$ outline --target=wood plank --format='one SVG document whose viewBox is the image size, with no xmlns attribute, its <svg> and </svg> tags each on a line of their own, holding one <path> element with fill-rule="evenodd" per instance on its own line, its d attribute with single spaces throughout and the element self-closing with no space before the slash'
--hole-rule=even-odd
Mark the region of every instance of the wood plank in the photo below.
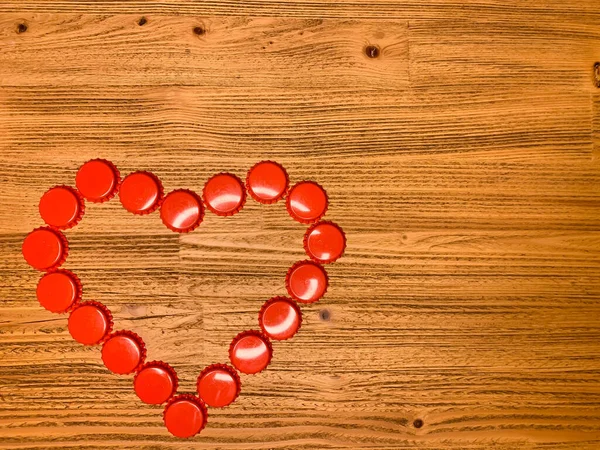
<svg viewBox="0 0 600 450">
<path fill-rule="evenodd" d="M 549 24 L 535 21 L 512 23 L 505 20 L 489 20 L 473 18 L 462 22 L 443 20 L 414 20 L 410 22 L 411 82 L 414 87 L 442 85 L 449 89 L 463 85 L 474 86 L 486 86 L 497 88 L 507 85 L 528 86 L 535 92 L 540 86 L 564 87 L 583 92 L 591 92 L 594 88 L 589 75 L 595 62 L 600 59 L 600 26 L 596 24 L 588 26 L 565 26 L 559 20 Z"/>
<path fill-rule="evenodd" d="M 131 16 L 43 15 L 38 18 L 38 26 L 24 33 L 13 33 L 10 25 L 19 20 L 17 15 L 2 15 L 0 41 L 4 50 L 0 56 L 0 80 L 3 86 L 57 85 L 57 71 L 64 86 L 95 85 L 136 86 L 150 83 L 169 85 L 203 85 L 224 88 L 236 86 L 259 86 L 265 88 L 290 87 L 308 87 L 319 90 L 367 85 L 371 88 L 383 87 L 399 88 L 408 83 L 407 44 L 407 23 L 403 21 L 374 22 L 350 20 L 296 20 L 269 18 L 212 18 L 203 20 L 201 36 L 193 33 L 198 21 L 192 18 L 172 16 L 157 18 L 153 25 L 140 27 Z M 383 50 L 379 59 L 367 58 L 363 48 L 376 36 Z M 381 35 L 380 28 L 385 28 L 387 34 Z"/>
<path fill-rule="evenodd" d="M 0 9 L 0 59 L 0 313 L 0 449 L 182 449 L 199 448 L 248 449 L 407 449 L 597 449 L 600 445 L 600 301 L 600 175 L 597 164 L 600 101 L 590 75 L 600 47 L 600 14 L 596 2 L 499 0 L 435 3 L 382 1 L 364 2 L 135 2 L 37 0 L 24 4 L 8 0 Z M 68 333 L 65 316 L 53 315 L 37 306 L 34 291 L 39 275 L 23 262 L 19 247 L 26 232 L 42 224 L 36 210 L 40 195 L 54 184 L 72 184 L 78 165 L 94 156 L 113 159 L 123 174 L 139 169 L 154 170 L 169 190 L 182 187 L 199 191 L 210 174 L 227 169 L 242 177 L 253 162 L 270 157 L 287 166 L 292 182 L 311 178 L 326 186 L 332 203 L 326 217 L 339 223 L 349 236 L 347 255 L 328 269 L 332 287 L 320 303 L 303 306 L 304 324 L 291 342 L 276 342 L 273 363 L 263 374 L 243 377 L 242 396 L 227 409 L 211 409 L 209 426 L 195 440 L 175 440 L 164 430 L 160 408 L 141 404 L 131 388 L 131 377 L 115 377 L 103 367 L 98 348 L 77 346 Z M 226 361 L 229 341 L 241 330 L 257 327 L 257 310 L 270 296 L 285 294 L 284 275 L 291 263 L 306 257 L 301 246 L 304 227 L 290 220 L 282 204 L 263 206 L 251 201 L 232 219 L 208 214 L 198 231 L 179 236 L 164 228 L 157 214 L 139 218 L 125 212 L 117 200 L 88 207 L 83 222 L 67 233 L 72 249 L 66 265 L 84 280 L 84 296 L 110 306 L 118 326 L 142 334 L 152 359 L 164 359 L 178 369 L 182 391 L 193 392 L 197 375 L 206 364 Z M 383 50 L 379 58 L 367 58 L 363 48 L 373 43 Z M 28 24 L 25 32 L 15 33 L 19 23 Z"/>
<path fill-rule="evenodd" d="M 6 131 L 0 142 L 6 149 L 6 157 L 14 157 L 25 150 L 41 162 L 50 163 L 47 148 L 66 156 L 78 149 L 74 164 L 91 154 L 89 147 L 108 156 L 127 154 L 134 149 L 143 148 L 151 161 L 166 157 L 164 152 L 173 148 L 185 148 L 177 154 L 184 164 L 200 152 L 211 158 L 232 158 L 229 152 L 234 149 L 248 157 L 241 170 L 257 157 L 271 155 L 291 160 L 295 157 L 318 159 L 324 152 L 357 162 L 365 155 L 387 158 L 445 152 L 454 159 L 478 153 L 477 159 L 532 161 L 540 163 L 546 158 L 558 158 L 566 162 L 589 160 L 591 156 L 590 135 L 591 131 L 589 94 L 551 88 L 532 92 L 513 88 L 455 89 L 450 91 L 433 87 L 414 92 L 343 88 L 324 91 L 292 87 L 272 89 L 257 81 L 256 86 L 214 90 L 208 83 L 192 87 L 143 87 L 110 88 L 68 87 L 0 88 L 3 106 L 0 110 Z M 330 86 L 335 84 L 335 77 L 322 76 L 322 84 Z M 270 73 L 275 67 L 264 65 L 262 73 Z M 223 77 L 235 77 L 234 73 L 222 71 Z"/>
<path fill-rule="evenodd" d="M 287 0 L 269 0 L 258 2 L 248 0 L 232 3 L 216 0 L 201 2 L 186 0 L 130 0 L 126 2 L 116 2 L 109 0 L 82 0 L 75 3 L 62 0 L 35 0 L 24 3 L 14 0 L 6 0 L 0 6 L 0 11 L 4 13 L 18 13 L 24 18 L 36 13 L 127 14 L 145 15 L 152 21 L 152 14 L 164 14 L 198 16 L 217 15 L 238 16 L 307 17 L 320 19 L 326 17 L 374 18 L 423 18 L 434 19 L 444 17 L 450 20 L 480 18 L 504 18 L 508 20 L 516 18 L 552 21 L 556 23 L 571 20 L 582 21 L 597 20 L 599 16 L 596 0 L 538 0 L 526 3 L 516 0 L 488 0 L 484 2 L 480 0 L 446 0 L 433 3 L 416 0 L 401 2 L 394 0 L 344 0 L 333 2 L 327 1 Z"/>
<path fill-rule="evenodd" d="M 593 148 L 592 161 L 596 166 L 600 161 L 600 92 L 597 91 L 600 90 L 600 85 L 596 91 L 591 97 L 592 109 L 592 134 Z"/>
<path fill-rule="evenodd" d="M 561 164 L 560 170 L 548 163 L 473 163 L 431 162 L 427 159 L 411 160 L 393 158 L 380 163 L 370 159 L 331 164 L 332 160 L 307 163 L 297 172 L 290 167 L 293 182 L 306 178 L 327 183 L 331 198 L 331 219 L 339 221 L 351 232 L 388 230 L 391 225 L 400 232 L 395 237 L 397 243 L 401 232 L 429 229 L 498 230 L 541 230 L 540 238 L 547 230 L 580 231 L 597 231 L 598 183 L 600 176 L 592 165 Z M 31 163 L 27 168 L 28 177 L 15 176 L 22 166 L 20 162 L 10 163 L 0 173 L 4 176 L 7 196 L 0 200 L 0 213 L 4 232 L 23 233 L 42 224 L 37 212 L 37 202 L 45 189 L 58 184 L 72 184 L 77 165 L 89 158 L 71 154 L 52 164 Z M 101 229 L 107 232 L 123 233 L 128 236 L 141 231 L 149 236 L 168 235 L 158 217 L 143 219 L 130 216 L 116 203 L 93 208 L 86 212 L 86 221 L 68 235 L 80 237 Z M 235 166 L 240 168 L 233 172 L 244 178 L 242 159 L 232 165 L 213 163 L 200 156 L 183 158 L 187 163 L 165 160 L 149 164 L 148 158 L 139 162 L 140 168 L 154 170 L 165 180 L 166 189 L 191 188 L 199 192 L 210 174 Z M 238 223 L 229 225 L 232 232 L 243 232 L 249 228 L 262 227 L 273 229 L 285 223 L 285 230 L 293 230 L 299 243 L 302 228 L 286 222 L 284 208 L 265 209 L 250 204 Z M 223 224 L 209 216 L 201 229 L 212 230 Z M 11 211 L 27 204 L 22 214 L 22 221 L 14 222 Z M 349 178 L 337 178 L 340 170 L 346 170 Z M 100 236 L 94 241 L 97 249 L 104 237 Z M 92 146 L 81 153 L 93 156 Z M 16 245 L 19 236 L 13 235 L 12 245 Z M 372 213 L 369 207 L 375 203 L 378 209 Z M 99 154 L 110 158 L 113 152 Z M 169 249 L 170 245 L 167 240 L 162 248 Z M 87 244 L 73 243 L 85 249 Z M 46 173 L 46 178 L 45 187 L 41 183 Z M 364 205 L 357 210 L 355 204 Z"/>
</svg>

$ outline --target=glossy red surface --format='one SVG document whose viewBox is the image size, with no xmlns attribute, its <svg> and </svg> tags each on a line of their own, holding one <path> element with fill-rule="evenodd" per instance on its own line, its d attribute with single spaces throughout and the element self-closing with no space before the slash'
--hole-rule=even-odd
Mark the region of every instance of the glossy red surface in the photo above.
<svg viewBox="0 0 600 450">
<path fill-rule="evenodd" d="M 164 412 L 164 422 L 169 432 L 175 436 L 181 438 L 188 438 L 196 435 L 203 429 L 206 423 L 208 415 L 205 407 L 201 400 L 196 397 L 189 395 L 182 395 L 172 399 L 167 405 Z"/>
<path fill-rule="evenodd" d="M 76 175 L 76 185 L 78 190 L 85 199 L 94 202 L 103 202 L 108 200 L 114 196 L 118 189 L 120 178 L 118 171 L 114 165 L 108 161 L 100 159 L 96 159 L 87 162 L 81 166 Z"/>
<path fill-rule="evenodd" d="M 128 374 L 134 372 L 138 366 L 142 364 L 145 356 L 145 348 L 142 340 L 135 334 L 128 332 L 119 332 L 112 335 L 104 344 L 102 350 L 102 358 L 105 365 L 112 372 L 118 374 Z"/>
<path fill-rule="evenodd" d="M 215 364 L 204 369 L 200 375 L 197 382 L 197 390 L 200 397 L 206 404 L 212 407 L 224 407 L 230 404 L 238 397 L 241 387 L 241 382 L 236 370 L 229 366 L 220 364 Z"/>
<path fill-rule="evenodd" d="M 309 261 L 303 261 L 293 265 L 288 272 L 286 276 L 286 287 L 291 297 L 302 303 L 313 303 L 319 300 L 326 292 L 328 285 L 328 278 L 325 269 L 316 263 Z"/>
<path fill-rule="evenodd" d="M 161 219 L 166 226 L 173 231 L 178 232 L 190 232 L 199 226 L 204 216 L 204 209 L 202 201 L 198 195 L 191 191 L 187 190 L 175 190 L 166 195 L 162 203 L 160 209 L 160 215 Z"/>
<path fill-rule="evenodd" d="M 96 302 L 87 302 L 81 304 L 71 312 L 68 322 L 68 328 L 71 335 L 76 341 L 86 345 L 94 345 L 99 343 L 110 333 L 112 326 L 111 314 L 105 306 Z"/>
<path fill-rule="evenodd" d="M 323 221 L 313 225 L 307 231 L 304 238 L 304 246 L 308 256 L 315 261 L 322 264 L 334 262 L 343 255 L 346 245 L 346 238 L 344 232 L 339 226 L 332 222 Z"/>
<path fill-rule="evenodd" d="M 324 189 L 317 183 L 310 181 L 303 181 L 292 187 L 287 197 L 286 206 L 291 217 L 301 223 L 312 223 L 320 219 L 326 213 L 328 206 L 328 198 Z"/>
<path fill-rule="evenodd" d="M 237 176 L 227 173 L 222 173 L 211 177 L 206 183 L 203 190 L 203 199 L 208 209 L 214 213 L 221 216 L 229 216 L 235 214 L 241 209 L 245 202 L 246 194 L 244 186 L 242 182 Z"/>
<path fill-rule="evenodd" d="M 163 197 L 163 191 L 162 184 L 158 178 L 153 174 L 149 172 L 134 172 L 125 177 L 122 182 L 119 191 L 119 196 L 121 203 L 126 210 L 135 214 L 142 215 L 151 213 L 157 209 Z"/>
<path fill-rule="evenodd" d="M 56 313 L 62 313 L 67 311 L 76 303 L 81 299 L 81 284 L 77 276 L 70 271 L 62 270 L 47 273 L 41 277 L 38 283 L 36 291 L 36 295 L 40 305 L 49 311 Z"/>
<path fill-rule="evenodd" d="M 249 170 L 246 181 L 248 193 L 257 201 L 264 204 L 271 204 L 283 198 L 288 188 L 289 182 L 288 176 L 286 171 L 280 164 L 270 161 L 262 161 L 255 165 Z"/>
<path fill-rule="evenodd" d="M 242 373 L 251 374 L 257 373 L 265 369 L 271 361 L 272 355 L 272 348 L 267 337 L 256 331 L 249 331 L 238 334 L 233 340 L 229 348 L 230 359 L 234 367 Z"/>
<path fill-rule="evenodd" d="M 259 323 L 263 331 L 269 338 L 277 340 L 283 340 L 288 339 L 295 335 L 301 326 L 302 316 L 300 309 L 297 304 L 293 300 L 283 297 L 276 297 L 269 300 L 264 304 L 259 313 Z"/>
<path fill-rule="evenodd" d="M 40 200 L 39 207 L 39 211 L 42 218 L 47 224 L 60 229 L 67 229 L 76 225 L 82 218 L 84 211 L 84 206 L 83 199 L 75 189 L 67 186 L 57 186 L 44 193 Z"/>
<path fill-rule="evenodd" d="M 68 253 L 68 244 L 66 239 L 61 232 L 47 227 L 43 227 L 35 230 L 28 234 L 24 240 L 22 246 L 22 253 L 27 263 L 36 269 L 41 270 L 49 270 L 59 267 L 64 261 Z"/>
<path fill-rule="evenodd" d="M 136 375 L 134 382 L 134 389 L 138 397 L 144 402 L 148 404 L 162 404 L 171 398 L 175 393 L 177 386 L 177 377 L 175 372 L 168 364 L 161 362 L 153 362 L 145 364 L 142 368 Z"/>
</svg>

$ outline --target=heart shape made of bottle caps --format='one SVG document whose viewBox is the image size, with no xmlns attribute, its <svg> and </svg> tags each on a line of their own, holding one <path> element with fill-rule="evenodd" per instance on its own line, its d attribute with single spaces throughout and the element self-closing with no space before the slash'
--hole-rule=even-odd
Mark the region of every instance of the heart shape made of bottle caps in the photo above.
<svg viewBox="0 0 600 450">
<path fill-rule="evenodd" d="M 138 397 L 147 404 L 165 404 L 163 419 L 167 428 L 175 437 L 188 438 L 198 434 L 205 426 L 208 418 L 207 407 L 221 408 L 233 403 L 242 390 L 239 373 L 254 374 L 262 371 L 270 364 L 273 354 L 271 340 L 286 340 L 297 334 L 302 322 L 302 313 L 299 305 L 317 302 L 327 291 L 329 281 L 324 265 L 335 261 L 343 255 L 346 247 L 346 236 L 337 224 L 322 219 L 328 209 L 329 201 L 325 190 L 315 181 L 301 181 L 290 188 L 287 171 L 278 162 L 261 161 L 248 170 L 245 184 L 235 174 L 217 173 L 205 183 L 201 196 L 189 189 L 177 189 L 165 194 L 161 180 L 149 171 L 133 172 L 123 178 L 114 164 L 104 159 L 94 159 L 83 164 L 76 174 L 75 187 L 63 185 L 53 187 L 43 194 L 39 203 L 39 212 L 46 225 L 35 229 L 26 236 L 22 245 L 22 253 L 28 264 L 44 273 L 38 282 L 36 293 L 40 305 L 54 313 L 69 313 L 68 330 L 74 339 L 83 345 L 101 345 L 101 355 L 105 366 L 115 374 L 134 374 L 133 387 Z M 197 392 L 177 394 L 178 378 L 174 369 L 164 361 L 147 361 L 147 350 L 142 338 L 129 330 L 115 330 L 110 310 L 100 302 L 82 299 L 82 284 L 76 273 L 59 267 L 66 261 L 70 249 L 64 231 L 77 225 L 84 215 L 86 202 L 101 203 L 112 199 L 117 193 L 124 208 L 133 214 L 146 215 L 158 210 L 163 224 L 174 232 L 185 233 L 195 230 L 202 222 L 206 209 L 219 216 L 231 216 L 240 211 L 249 195 L 260 204 L 272 204 L 285 198 L 288 214 L 298 222 L 309 225 L 303 240 L 304 248 L 310 259 L 296 262 L 286 273 L 285 284 L 289 297 L 275 296 L 264 303 L 258 314 L 258 329 L 243 331 L 234 337 L 229 347 L 230 364 L 214 363 L 203 369 L 197 379 Z"/>
</svg>

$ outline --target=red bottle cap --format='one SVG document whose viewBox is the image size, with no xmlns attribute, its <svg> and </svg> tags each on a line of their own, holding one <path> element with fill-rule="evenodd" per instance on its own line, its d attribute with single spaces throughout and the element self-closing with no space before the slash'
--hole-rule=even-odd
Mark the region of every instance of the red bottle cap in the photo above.
<svg viewBox="0 0 600 450">
<path fill-rule="evenodd" d="M 322 221 L 311 226 L 304 235 L 304 247 L 309 257 L 315 261 L 322 264 L 330 263 L 335 261 L 342 256 L 346 247 L 346 239 L 345 234 L 341 228 L 335 223 L 327 221 Z"/>
<path fill-rule="evenodd" d="M 113 326 L 112 315 L 108 309 L 101 303 L 90 301 L 78 305 L 71 313 L 68 322 L 68 328 L 71 335 L 76 341 L 85 345 L 95 345 L 104 341 L 111 331 Z"/>
<path fill-rule="evenodd" d="M 96 159 L 87 162 L 81 166 L 76 175 L 76 185 L 78 190 L 85 199 L 94 202 L 101 203 L 110 200 L 116 193 L 119 187 L 120 177 L 119 173 L 116 167 L 109 161 L 101 159 Z"/>
<path fill-rule="evenodd" d="M 63 313 L 68 311 L 81 300 L 82 288 L 79 278 L 72 272 L 65 270 L 58 270 L 53 272 L 47 273 L 41 277 L 38 283 L 36 291 L 36 295 L 40 305 L 49 311 L 56 313 Z"/>
<path fill-rule="evenodd" d="M 167 227 L 173 231 L 182 233 L 192 231 L 199 226 L 203 219 L 204 215 L 204 209 L 201 198 L 194 192 L 187 190 L 179 189 L 171 192 L 166 196 L 161 204 L 160 215 L 162 221 Z"/>
<path fill-rule="evenodd" d="M 288 271 L 286 277 L 286 287 L 290 296 L 300 303 L 313 303 L 317 301 L 324 295 L 327 290 L 328 284 L 328 277 L 324 268 L 318 264 L 308 260 L 295 263 Z"/>
<path fill-rule="evenodd" d="M 123 180 L 119 189 L 119 197 L 122 204 L 126 210 L 135 214 L 142 215 L 148 214 L 154 212 L 158 207 L 164 196 L 164 192 L 162 184 L 158 178 L 152 173 L 143 171 L 139 171 L 127 175 Z"/>
<path fill-rule="evenodd" d="M 178 378 L 174 369 L 169 365 L 160 361 L 154 361 L 145 364 L 136 375 L 134 379 L 134 389 L 137 395 L 144 403 L 151 404 L 162 404 L 171 398 L 176 392 L 178 385 Z"/>
<path fill-rule="evenodd" d="M 294 301 L 285 297 L 274 297 L 266 302 L 262 307 L 259 313 L 259 324 L 264 333 L 271 339 L 280 340 L 285 340 L 290 338 L 295 335 L 301 326 L 302 320 L 302 315 L 300 309 Z"/>
<path fill-rule="evenodd" d="M 39 207 L 39 211 L 42 218 L 48 225 L 61 229 L 67 229 L 76 225 L 81 219 L 84 213 L 85 208 L 84 201 L 80 194 L 74 189 L 68 186 L 57 186 L 50 189 L 44 193 L 40 200 Z"/>
<path fill-rule="evenodd" d="M 253 374 L 260 372 L 266 368 L 271 361 L 273 352 L 271 344 L 268 338 L 258 331 L 250 330 L 239 334 L 234 338 L 230 346 L 229 351 L 230 359 L 234 367 L 242 373 Z"/>
<path fill-rule="evenodd" d="M 212 176 L 206 183 L 203 190 L 203 199 L 208 209 L 219 216 L 230 216 L 238 212 L 244 205 L 246 198 L 246 193 L 242 181 L 235 175 L 228 173 L 223 173 Z"/>
<path fill-rule="evenodd" d="M 276 202 L 285 196 L 289 185 L 289 179 L 286 170 L 278 163 L 271 161 L 262 161 L 253 166 L 248 172 L 246 180 L 246 187 L 251 196 L 257 201 L 264 204 L 270 204 Z"/>
<path fill-rule="evenodd" d="M 66 260 L 69 248 L 67 239 L 60 231 L 47 227 L 42 227 L 34 230 L 27 235 L 24 240 L 22 246 L 22 253 L 28 264 L 38 270 L 47 271 L 57 268 Z"/>
<path fill-rule="evenodd" d="M 128 374 L 134 372 L 143 364 L 146 354 L 145 346 L 141 338 L 136 334 L 130 331 L 119 331 L 110 335 L 103 345 L 102 352 L 102 358 L 105 365 L 112 372 L 118 374 Z"/>
<path fill-rule="evenodd" d="M 227 406 L 233 402 L 238 397 L 241 390 L 241 381 L 236 370 L 227 365 L 221 364 L 214 364 L 205 368 L 198 377 L 197 384 L 197 390 L 200 397 L 207 405 L 218 408 Z"/>
<path fill-rule="evenodd" d="M 292 187 L 287 197 L 286 204 L 287 209 L 292 218 L 301 223 L 306 224 L 316 222 L 326 213 L 328 206 L 328 197 L 324 189 L 318 183 L 310 181 L 304 181 L 298 183 Z"/>
<path fill-rule="evenodd" d="M 165 408 L 163 416 L 164 422 L 169 432 L 173 435 L 180 438 L 189 438 L 194 436 L 200 432 L 205 427 L 208 416 L 207 410 L 202 400 L 195 396 L 187 394 L 183 394 L 171 399 Z"/>
</svg>

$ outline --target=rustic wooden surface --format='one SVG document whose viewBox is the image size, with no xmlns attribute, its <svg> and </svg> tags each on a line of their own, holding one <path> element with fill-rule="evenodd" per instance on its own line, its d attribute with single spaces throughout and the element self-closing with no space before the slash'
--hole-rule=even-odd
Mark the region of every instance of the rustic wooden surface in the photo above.
<svg viewBox="0 0 600 450">
<path fill-rule="evenodd" d="M 600 91 L 595 85 L 594 64 L 600 60 L 600 11 L 596 0 L 379 1 L 115 1 L 5 0 L 0 6 L 0 449 L 269 449 L 401 448 L 508 449 L 598 449 L 600 445 Z M 330 268 L 331 290 L 320 303 L 303 308 L 306 323 L 291 342 L 276 343 L 273 363 L 265 373 L 243 377 L 243 394 L 231 408 L 210 411 L 210 425 L 193 441 L 175 440 L 163 428 L 160 408 L 141 405 L 131 387 L 131 378 L 110 375 L 101 363 L 98 348 L 84 348 L 69 338 L 65 318 L 40 309 L 33 292 L 39 275 L 23 262 L 19 248 L 25 233 L 40 225 L 37 200 L 52 184 L 73 184 L 77 166 L 94 156 L 113 160 L 124 174 L 137 169 L 154 170 L 168 190 L 183 187 L 199 190 L 210 175 L 224 169 L 242 176 L 254 162 L 269 157 L 286 165 L 293 181 L 312 178 L 326 186 L 332 202 L 327 217 L 343 226 L 350 240 L 346 256 Z M 183 391 L 193 391 L 196 376 L 206 364 L 226 361 L 228 341 L 240 330 L 256 327 L 256 311 L 267 297 L 284 293 L 283 278 L 288 267 L 301 257 L 302 227 L 288 218 L 282 205 L 263 206 L 250 201 L 238 216 L 223 219 L 209 214 L 199 230 L 181 237 L 165 229 L 156 214 L 142 218 L 129 215 L 116 201 L 89 207 L 81 224 L 67 234 L 73 249 L 65 267 L 76 271 L 84 281 L 85 297 L 109 304 L 119 328 L 131 328 L 145 338 L 151 359 L 164 359 L 178 370 Z M 364 55 L 368 45 L 380 46 L 377 59 Z"/>
</svg>

